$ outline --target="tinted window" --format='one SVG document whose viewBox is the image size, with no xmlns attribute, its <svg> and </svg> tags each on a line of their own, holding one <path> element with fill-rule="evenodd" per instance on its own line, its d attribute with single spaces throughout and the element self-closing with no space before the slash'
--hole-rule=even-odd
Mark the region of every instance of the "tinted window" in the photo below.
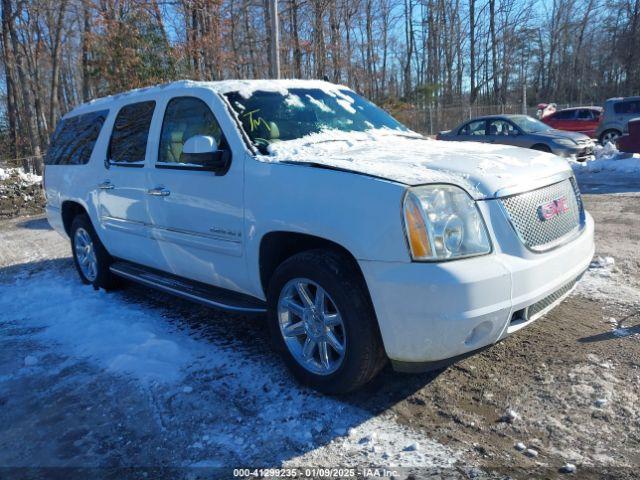
<svg viewBox="0 0 640 480">
<path fill-rule="evenodd" d="M 614 104 L 614 109 L 615 113 L 620 114 L 640 114 L 640 101 L 638 100 L 628 101 L 624 101 Z"/>
<path fill-rule="evenodd" d="M 565 111 L 560 111 L 553 114 L 552 118 L 555 120 L 565 120 L 574 119 L 576 114 L 576 110 L 563 110 Z"/>
<path fill-rule="evenodd" d="M 224 141 L 221 129 L 213 114 L 205 102 L 197 98 L 191 97 L 179 97 L 171 100 L 167 106 L 164 117 L 160 141 L 158 163 L 168 163 L 177 164 L 184 163 L 181 159 L 184 143 L 190 138 L 197 135 L 204 135 L 214 137 L 220 148 L 224 148 Z"/>
<path fill-rule="evenodd" d="M 50 146 L 45 159 L 45 164 L 66 165 L 78 165 L 88 163 L 97 139 L 108 113 L 108 109 L 76 116 L 64 119 L 59 122 L 55 131 L 52 136 Z"/>
<path fill-rule="evenodd" d="M 485 135 L 486 124 L 485 120 L 476 120 L 478 121 L 473 121 L 465 125 L 460 131 L 459 135 Z"/>
<path fill-rule="evenodd" d="M 109 149 L 109 161 L 127 163 L 144 162 L 145 157 L 148 134 L 155 105 L 155 101 L 149 101 L 127 105 L 121 108 L 116 118 L 111 137 Z"/>
<path fill-rule="evenodd" d="M 581 109 L 577 111 L 577 118 L 581 120 L 592 120 L 598 117 L 595 111 L 588 109 Z"/>
<path fill-rule="evenodd" d="M 512 135 L 516 134 L 516 130 L 514 126 L 510 123 L 504 120 L 493 120 L 489 122 L 488 135 Z"/>
</svg>

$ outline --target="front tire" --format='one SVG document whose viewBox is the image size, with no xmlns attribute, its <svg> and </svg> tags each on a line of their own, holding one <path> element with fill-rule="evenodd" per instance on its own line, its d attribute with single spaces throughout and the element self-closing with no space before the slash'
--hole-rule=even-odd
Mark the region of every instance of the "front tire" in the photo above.
<svg viewBox="0 0 640 480">
<path fill-rule="evenodd" d="M 88 216 L 84 214 L 79 214 L 73 220 L 70 232 L 71 242 L 74 264 L 82 282 L 87 285 L 91 284 L 96 288 L 112 289 L 116 287 L 118 282 L 116 278 L 109 269 L 112 259 L 102 244 L 95 231 Z"/>
<path fill-rule="evenodd" d="M 359 388 L 371 380 L 385 364 L 386 360 L 373 308 L 363 281 L 352 260 L 345 255 L 327 250 L 311 250 L 290 257 L 277 268 L 269 284 L 267 295 L 269 326 L 275 346 L 294 375 L 302 383 L 327 394 L 344 394 Z"/>
</svg>

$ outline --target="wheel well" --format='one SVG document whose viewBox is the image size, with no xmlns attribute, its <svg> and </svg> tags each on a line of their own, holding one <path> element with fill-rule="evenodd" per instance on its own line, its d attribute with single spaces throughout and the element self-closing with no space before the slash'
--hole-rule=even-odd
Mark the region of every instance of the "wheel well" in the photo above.
<svg viewBox="0 0 640 480">
<path fill-rule="evenodd" d="M 74 218 L 78 215 L 87 213 L 82 205 L 74 201 L 66 201 L 62 203 L 61 210 L 62 219 L 65 231 L 70 237 L 70 232 L 72 223 Z"/>
<path fill-rule="evenodd" d="M 260 244 L 259 257 L 259 266 L 261 283 L 263 290 L 266 294 L 269 282 L 273 274 L 278 266 L 287 259 L 295 255 L 304 251 L 316 249 L 326 249 L 336 251 L 341 253 L 352 262 L 357 271 L 364 281 L 364 277 L 354 256 L 347 249 L 335 242 L 319 237 L 306 234 L 291 232 L 270 232 L 263 237 Z"/>
<path fill-rule="evenodd" d="M 539 143 L 532 146 L 531 149 L 537 150 L 539 151 L 550 152 L 551 150 L 547 145 Z"/>
<path fill-rule="evenodd" d="M 601 144 L 605 135 L 610 132 L 615 132 L 619 135 L 622 135 L 622 133 L 619 129 L 615 128 L 608 128 L 601 133 L 599 139 Z"/>
</svg>

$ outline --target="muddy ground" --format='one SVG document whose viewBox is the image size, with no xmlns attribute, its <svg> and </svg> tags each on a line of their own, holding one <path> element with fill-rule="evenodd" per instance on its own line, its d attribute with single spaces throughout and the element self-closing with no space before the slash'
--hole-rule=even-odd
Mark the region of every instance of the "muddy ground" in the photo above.
<svg viewBox="0 0 640 480">
<path fill-rule="evenodd" d="M 448 445 L 463 449 L 481 468 L 519 478 L 564 476 L 560 470 L 567 462 L 577 465 L 579 478 L 638 478 L 640 466 L 640 289 L 640 195 L 584 195 L 585 205 L 596 220 L 597 255 L 615 258 L 615 267 L 591 270 L 575 293 L 550 313 L 530 326 L 480 354 L 462 361 L 438 375 L 402 378 L 388 372 L 365 394 L 353 400 L 372 409 L 381 404 L 397 413 L 399 420 Z M 530 457 L 514 448 L 519 441 L 538 452 L 538 457 Z M 511 423 L 500 420 L 509 408 L 519 415 Z"/>
<path fill-rule="evenodd" d="M 329 399 L 296 386 L 268 348 L 261 318 L 245 318 L 220 313 L 135 286 L 109 296 L 82 289 L 73 272 L 66 241 L 52 233 L 41 217 L 0 221 L 0 287 L 18 297 L 23 286 L 54 292 L 70 307 L 59 306 L 54 322 L 33 308 L 0 318 L 0 466 L 155 466 L 322 465 L 363 464 L 426 467 L 416 470 L 415 478 L 437 478 L 442 471 L 449 478 L 546 478 L 567 477 L 560 469 L 569 462 L 577 467 L 574 478 L 636 478 L 640 463 L 640 315 L 640 187 L 633 193 L 584 195 L 586 206 L 596 220 L 597 256 L 612 258 L 589 270 L 575 292 L 551 313 L 500 343 L 437 374 L 399 375 L 387 368 L 375 382 L 362 391 L 346 398 Z M 183 333 L 153 331 L 177 352 L 175 359 L 186 364 L 191 351 L 208 361 L 226 360 L 217 366 L 187 367 L 187 373 L 170 384 L 147 383 L 105 361 L 88 361 L 82 351 L 92 346 L 91 339 L 51 337 L 62 344 L 61 349 L 41 340 L 39 331 L 55 331 L 55 322 L 65 322 L 82 334 L 92 334 L 86 323 L 127 328 L 126 323 L 99 318 L 105 305 L 119 315 L 137 317 L 136 327 L 171 325 Z M 75 291 L 96 312 L 88 321 L 76 312 Z M 514 447 L 520 442 L 538 454 L 530 457 Z M 134 360 L 146 362 L 151 354 L 137 352 Z M 509 409 L 514 413 L 508 422 L 502 418 Z M 65 316 L 78 315 L 77 324 Z"/>
</svg>

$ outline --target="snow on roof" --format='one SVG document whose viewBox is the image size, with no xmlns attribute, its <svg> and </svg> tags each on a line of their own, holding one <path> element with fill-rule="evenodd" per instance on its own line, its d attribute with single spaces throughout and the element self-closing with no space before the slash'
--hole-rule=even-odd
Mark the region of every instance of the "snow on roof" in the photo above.
<svg viewBox="0 0 640 480">
<path fill-rule="evenodd" d="M 319 80 L 281 79 L 259 79 L 255 80 L 239 80 L 205 81 L 182 80 L 164 84 L 136 89 L 92 100 L 78 106 L 64 116 L 69 117 L 82 113 L 110 107 L 112 103 L 140 96 L 157 94 L 169 91 L 190 88 L 200 88 L 207 89 L 219 94 L 225 94 L 231 92 L 238 92 L 241 96 L 248 98 L 256 91 L 265 91 L 278 92 L 286 95 L 288 89 L 296 88 L 319 89 L 329 93 L 333 93 L 350 89 L 345 86 Z"/>
</svg>

